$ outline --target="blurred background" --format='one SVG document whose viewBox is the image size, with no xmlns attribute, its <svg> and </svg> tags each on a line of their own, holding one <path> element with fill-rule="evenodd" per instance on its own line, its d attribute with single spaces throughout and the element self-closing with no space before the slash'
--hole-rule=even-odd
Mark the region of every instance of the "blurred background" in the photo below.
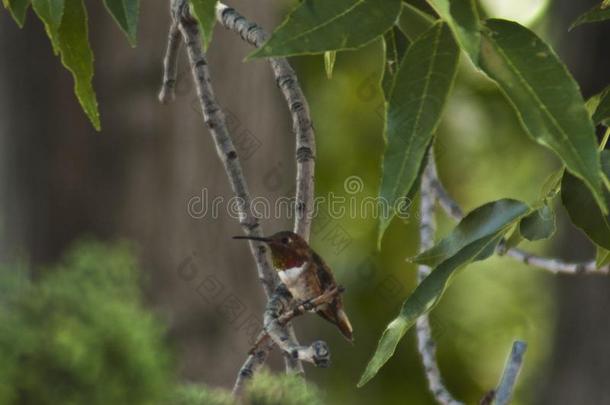
<svg viewBox="0 0 610 405">
<path fill-rule="evenodd" d="M 103 273 L 120 266 L 140 269 L 142 294 L 129 289 L 110 295 L 119 302 L 141 298 L 141 304 L 125 304 L 82 316 L 96 326 L 96 337 L 124 324 L 126 333 L 114 336 L 124 355 L 148 349 L 128 370 L 154 370 L 140 377 L 142 390 L 157 386 L 169 375 L 179 381 L 230 389 L 259 326 L 265 299 L 246 245 L 230 239 L 241 232 L 236 220 L 222 213 L 217 219 L 201 213 L 202 193 L 230 198 L 231 191 L 211 139 L 202 122 L 187 65 L 182 58 L 175 103 L 166 107 L 156 102 L 169 19 L 168 7 L 160 2 L 142 2 L 137 49 L 131 48 L 100 2 L 89 2 L 90 38 L 96 57 L 94 82 L 102 117 L 102 133 L 95 133 L 73 96 L 71 76 L 54 56 L 41 24 L 32 14 L 21 31 L 5 11 L 0 13 L 0 258 L 5 274 L 25 274 L 24 278 L 42 279 L 62 268 L 86 268 Z M 517 404 L 610 404 L 610 387 L 604 379 L 610 374 L 610 279 L 600 276 L 554 276 L 504 258 L 494 258 L 462 270 L 431 317 L 443 377 L 452 394 L 466 403 L 475 403 L 497 383 L 513 339 L 524 339 L 530 344 L 516 394 Z M 309 315 L 296 321 L 296 330 L 302 343 L 324 338 L 332 348 L 333 364 L 329 370 L 306 367 L 307 377 L 316 383 L 328 403 L 432 404 L 411 330 L 385 368 L 362 390 L 354 387 L 383 329 L 415 284 L 415 267 L 404 260 L 417 252 L 417 208 L 410 221 L 395 220 L 377 252 L 374 217 L 334 219 L 322 211 L 313 228 L 312 245 L 332 267 L 340 283 L 346 286 L 346 307 L 355 328 L 356 345 L 348 345 L 332 327 Z M 436 152 L 441 178 L 466 211 L 492 199 L 511 197 L 532 202 L 546 179 L 559 164 L 551 153 L 534 143 L 522 130 L 513 111 L 494 84 L 481 77 L 464 59 L 438 135 Z M 316 193 L 321 196 L 330 193 L 360 199 L 377 195 L 383 146 L 382 95 L 378 87 L 382 66 L 382 45 L 378 41 L 358 51 L 338 54 L 333 79 L 326 79 L 321 55 L 292 59 L 311 107 L 317 138 Z M 217 26 L 208 58 L 218 99 L 226 111 L 252 194 L 274 200 L 294 193 L 294 139 L 287 109 L 265 61 L 242 62 L 251 49 L 234 34 Z M 598 0 L 480 0 L 487 15 L 515 19 L 530 27 L 554 46 L 589 98 L 610 83 L 610 24 L 587 25 L 568 32 L 569 24 Z M 588 260 L 595 252 L 580 232 L 570 226 L 559 205 L 559 230 L 551 242 L 528 244 L 527 249 L 571 260 Z M 276 0 L 233 0 L 229 4 L 270 31 L 279 23 L 293 2 Z M 106 282 L 93 277 L 86 281 L 67 278 L 53 281 L 72 306 L 108 307 L 110 299 L 92 300 Z M 275 218 L 262 223 L 266 233 L 292 228 L 290 218 Z M 4 333 L 15 341 L 33 342 L 20 335 L 20 323 L 5 324 Z M 0 290 L 7 294 L 28 282 L 4 277 Z M 64 345 L 74 360 L 82 358 L 76 335 Z M 439 238 L 450 230 L 454 223 L 438 211 Z M 343 184 L 352 175 L 362 180 L 357 192 L 348 193 Z M 59 386 L 70 380 L 51 368 L 41 378 L 53 376 Z M 111 379 L 112 373 L 100 377 L 87 360 L 81 374 Z M 269 367 L 280 373 L 281 357 L 275 352 Z M 157 330 L 162 342 L 145 340 L 147 330 Z M 29 319 L 28 331 L 47 321 L 48 317 Z M 162 365 L 149 365 L 150 356 L 163 358 Z M 39 307 L 49 306 L 45 293 L 40 293 Z M 65 293 L 63 285 L 79 286 L 77 292 Z M 124 274 L 109 284 L 125 285 Z M 43 340 L 37 344 L 46 351 L 51 343 Z M 58 333 L 57 324 L 46 332 Z"/>
</svg>

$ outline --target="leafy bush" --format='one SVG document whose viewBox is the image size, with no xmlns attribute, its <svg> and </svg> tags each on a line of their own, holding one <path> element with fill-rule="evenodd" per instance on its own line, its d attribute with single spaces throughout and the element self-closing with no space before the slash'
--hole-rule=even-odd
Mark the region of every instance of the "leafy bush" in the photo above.
<svg viewBox="0 0 610 405">
<path fill-rule="evenodd" d="M 98 243 L 82 243 L 69 252 L 62 264 L 42 271 L 36 282 L 28 282 L 22 273 L 6 267 L 0 270 L 0 286 L 11 293 L 3 295 L 0 302 L 0 404 L 65 404 L 160 403 L 159 399 L 165 397 L 172 380 L 170 355 L 164 345 L 162 325 L 141 305 L 138 273 L 130 249 L 123 245 L 109 247 Z"/>
<path fill-rule="evenodd" d="M 291 375 L 281 374 L 273 374 L 266 372 L 259 372 L 246 388 L 246 397 L 249 404 L 256 405 L 322 405 L 323 403 L 319 390 L 313 384 L 307 384 L 299 377 Z"/>
<path fill-rule="evenodd" d="M 252 381 L 247 384 L 241 403 L 251 405 L 320 405 L 324 404 L 318 389 L 312 383 L 307 384 L 299 377 L 282 373 L 274 374 L 267 372 L 258 372 Z M 175 392 L 171 401 L 171 405 L 232 405 L 236 403 L 227 391 L 210 389 L 204 386 L 194 385 L 186 385 L 178 388 Z"/>
<path fill-rule="evenodd" d="M 228 392 L 221 390 L 215 390 L 207 388 L 208 387 L 192 384 L 180 386 L 175 390 L 170 401 L 171 405 L 232 405 L 236 403 Z"/>
</svg>

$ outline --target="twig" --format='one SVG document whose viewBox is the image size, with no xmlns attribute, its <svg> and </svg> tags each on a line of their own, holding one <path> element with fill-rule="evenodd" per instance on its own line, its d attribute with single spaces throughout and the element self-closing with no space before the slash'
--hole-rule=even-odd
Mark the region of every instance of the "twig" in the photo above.
<svg viewBox="0 0 610 405">
<path fill-rule="evenodd" d="M 256 371 L 265 361 L 271 349 L 276 345 L 282 350 L 286 359 L 291 360 L 301 360 L 314 364 L 319 367 L 327 367 L 330 363 L 330 353 L 325 342 L 321 341 L 315 341 L 309 347 L 291 344 L 289 333 L 285 327 L 293 318 L 332 300 L 338 294 L 343 291 L 339 287 L 328 291 L 308 302 L 302 303 L 292 310 L 288 309 L 293 301 L 290 293 L 283 284 L 280 284 L 268 302 L 264 317 L 264 329 L 258 336 L 244 363 L 239 372 L 232 391 L 234 396 L 238 395 L 246 380 L 252 377 Z"/>
<path fill-rule="evenodd" d="M 178 53 L 181 45 L 180 34 L 177 23 L 173 21 L 172 22 L 169 29 L 166 53 L 164 58 L 163 67 L 163 75 L 164 75 L 161 89 L 158 98 L 161 103 L 166 104 L 175 100 L 175 86 L 177 78 Z"/>
<path fill-rule="evenodd" d="M 319 296 L 311 300 L 299 304 L 293 309 L 289 311 L 285 311 L 278 317 L 273 320 L 280 326 L 285 326 L 294 318 L 305 313 L 306 312 L 314 310 L 320 306 L 330 302 L 339 294 L 344 290 L 340 287 L 336 287 L 323 293 Z M 250 354 L 254 353 L 265 340 L 268 340 L 269 334 L 264 330 L 258 337 L 251 350 L 250 349 Z"/>
<path fill-rule="evenodd" d="M 570 274 L 608 274 L 610 271 L 610 266 L 608 265 L 598 269 L 594 260 L 580 263 L 568 262 L 559 259 L 546 257 L 530 253 L 518 248 L 513 248 L 503 251 L 503 247 L 501 243 L 498 249 L 500 253 L 531 266 L 557 274 L 561 273 Z M 463 217 L 463 211 L 454 199 L 448 193 L 440 181 L 436 172 L 436 168 L 434 166 L 431 172 L 432 179 L 431 183 L 432 189 L 439 204 L 449 216 L 460 222 Z"/>
<path fill-rule="evenodd" d="M 304 346 L 296 345 L 290 341 L 288 333 L 285 327 L 292 318 L 309 305 L 305 304 L 300 304 L 294 309 L 290 309 L 294 299 L 291 294 L 284 284 L 280 284 L 270 299 L 264 312 L 264 333 L 268 335 L 281 350 L 291 358 L 303 360 L 310 362 L 318 366 L 325 367 L 328 363 L 330 355 L 325 343 L 319 341 L 314 343 L 308 347 Z M 324 299 L 327 297 L 323 294 Z"/>
<path fill-rule="evenodd" d="M 274 347 L 275 343 L 270 336 L 269 329 L 273 330 L 279 327 L 279 331 L 273 332 L 281 337 L 281 327 L 286 325 L 294 318 L 306 312 L 331 301 L 334 297 L 343 292 L 341 287 L 334 288 L 307 302 L 301 303 L 291 310 L 286 310 L 285 306 L 291 303 L 288 291 L 281 284 L 268 302 L 268 307 L 265 312 L 265 329 L 258 336 L 245 363 L 241 368 L 233 388 L 233 394 L 237 395 L 246 380 L 252 377 L 259 366 L 263 364 L 270 350 Z M 321 367 L 327 367 L 330 362 L 330 353 L 325 343 L 321 341 L 317 341 L 308 347 L 282 347 L 283 343 L 279 345 L 290 358 L 295 358 L 312 363 Z"/>
<path fill-rule="evenodd" d="M 246 235 L 253 236 L 262 236 L 262 229 L 258 220 L 252 213 L 251 206 L 251 200 L 238 156 L 228 131 L 224 114 L 216 101 L 205 56 L 202 50 L 201 46 L 197 21 L 190 14 L 188 0 L 173 0 L 172 5 L 172 15 L 173 23 L 181 33 L 188 52 L 188 57 L 203 116 L 204 121 L 209 130 L 216 145 L 217 153 L 223 164 L 233 191 L 238 198 L 239 221 Z M 279 281 L 277 275 L 270 265 L 266 253 L 267 248 L 260 242 L 250 241 L 249 246 L 256 263 L 258 274 L 268 298 L 271 297 Z M 172 28 L 170 32 L 165 64 L 166 70 L 164 76 L 171 81 L 175 76 L 177 49 L 175 42 L 175 36 Z M 302 365 L 298 362 L 291 360 L 286 362 L 287 368 L 294 373 L 303 373 Z M 288 338 L 290 345 L 299 346 L 292 331 L 288 328 Z M 167 85 L 168 81 L 164 79 L 164 86 L 167 94 Z"/>
<path fill-rule="evenodd" d="M 305 240 L 309 240 L 312 218 L 314 194 L 315 148 L 315 138 L 307 101 L 301 89 L 295 72 L 285 58 L 270 58 L 269 62 L 277 84 L 281 91 L 287 103 L 293 123 L 293 130 L 296 135 L 296 161 L 297 165 L 294 232 L 302 236 Z M 240 35 L 242 39 L 256 47 L 260 47 L 266 40 L 268 36 L 261 27 L 242 16 L 236 10 L 218 2 L 216 10 L 217 20 L 226 28 Z M 239 387 L 243 382 L 243 377 L 241 372 L 234 386 Z M 288 333 L 290 338 L 295 332 L 290 327 Z M 287 361 L 291 361 L 290 357 Z"/>
<path fill-rule="evenodd" d="M 510 403 L 513 393 L 515 384 L 519 373 L 521 369 L 525 352 L 527 348 L 527 344 L 522 341 L 515 341 L 513 345 L 502 376 L 499 384 L 495 392 L 493 404 L 496 405 L 507 405 Z"/>
<path fill-rule="evenodd" d="M 436 355 L 436 346 L 432 336 L 428 315 L 423 315 L 418 318 L 416 325 L 418 348 L 424 368 L 430 391 L 439 404 L 448 405 L 461 405 L 461 403 L 455 400 L 444 384 L 437 364 Z M 433 163 L 429 162 L 422 177 L 421 190 L 420 215 L 420 251 L 422 252 L 430 248 L 434 245 L 435 222 L 434 213 L 435 198 L 432 190 L 433 174 Z M 431 269 L 428 266 L 418 265 L 418 282 L 421 282 L 430 273 Z M 431 155 L 429 161 L 433 160 L 432 153 Z"/>
<path fill-rule="evenodd" d="M 296 189 L 296 211 L 294 227 L 294 232 L 302 236 L 305 240 L 309 239 L 313 210 L 314 188 L 315 152 L 315 139 L 312 120 L 310 116 L 308 103 L 301 89 L 295 72 L 285 58 L 270 58 L 269 60 L 277 85 L 281 90 L 290 111 L 293 123 L 293 130 L 296 135 L 296 158 L 297 166 Z M 249 21 L 235 10 L 219 2 L 217 6 L 217 19 L 224 27 L 235 32 L 247 42 L 256 47 L 260 47 L 266 40 L 268 36 L 262 28 L 255 23 Z"/>
<path fill-rule="evenodd" d="M 228 131 L 224 114 L 216 100 L 211 81 L 206 59 L 201 47 L 197 21 L 189 13 L 187 0 L 174 0 L 174 21 L 177 25 L 187 49 L 189 61 L 195 85 L 205 124 L 208 128 L 216 145 L 217 153 L 223 164 L 233 191 L 239 202 L 238 207 L 239 221 L 245 233 L 250 236 L 263 237 L 259 220 L 252 214 L 251 205 L 251 198 L 236 150 Z M 278 282 L 278 278 L 268 261 L 264 244 L 256 241 L 248 241 L 267 295 L 271 296 Z"/>
<path fill-rule="evenodd" d="M 269 339 L 256 350 L 249 354 L 246 360 L 240 369 L 236 381 L 232 390 L 232 395 L 235 396 L 239 395 L 245 381 L 253 377 L 254 373 L 264 364 L 270 352 L 274 348 L 274 343 Z"/>
</svg>

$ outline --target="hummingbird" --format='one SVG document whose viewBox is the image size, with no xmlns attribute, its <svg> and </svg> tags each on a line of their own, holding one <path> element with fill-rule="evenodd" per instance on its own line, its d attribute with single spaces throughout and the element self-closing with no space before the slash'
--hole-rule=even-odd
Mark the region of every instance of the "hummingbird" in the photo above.
<svg viewBox="0 0 610 405">
<path fill-rule="evenodd" d="M 266 243 L 270 249 L 274 268 L 277 272 L 280 279 L 285 285 L 295 300 L 305 303 L 336 287 L 336 282 L 330 268 L 323 260 L 308 244 L 302 237 L 295 233 L 288 231 L 282 231 L 267 237 L 235 236 L 234 239 L 241 239 L 254 240 Z M 320 316 L 336 326 L 348 341 L 353 342 L 353 330 L 350 322 L 343 308 L 341 296 L 337 295 L 332 302 L 318 306 L 314 311 Z"/>
</svg>

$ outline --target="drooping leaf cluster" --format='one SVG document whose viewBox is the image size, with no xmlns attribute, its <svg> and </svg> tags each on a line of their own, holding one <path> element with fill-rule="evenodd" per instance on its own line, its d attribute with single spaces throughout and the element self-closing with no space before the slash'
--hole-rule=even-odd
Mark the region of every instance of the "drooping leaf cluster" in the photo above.
<svg viewBox="0 0 610 405">
<path fill-rule="evenodd" d="M 20 27 L 24 26 L 30 5 L 39 20 L 43 23 L 55 54 L 60 57 L 62 63 L 72 73 L 74 80 L 74 91 L 79 102 L 95 129 L 100 130 L 101 126 L 100 118 L 96 96 L 93 86 L 94 66 L 94 56 L 89 41 L 88 16 L 84 0 L 2 0 L 4 6 L 10 13 Z M 106 9 L 127 37 L 131 46 L 136 47 L 140 4 L 140 0 L 103 0 Z M 217 0 L 190 0 L 193 13 L 200 22 L 202 39 L 205 46 L 209 45 L 215 21 L 215 9 Z"/>
</svg>

